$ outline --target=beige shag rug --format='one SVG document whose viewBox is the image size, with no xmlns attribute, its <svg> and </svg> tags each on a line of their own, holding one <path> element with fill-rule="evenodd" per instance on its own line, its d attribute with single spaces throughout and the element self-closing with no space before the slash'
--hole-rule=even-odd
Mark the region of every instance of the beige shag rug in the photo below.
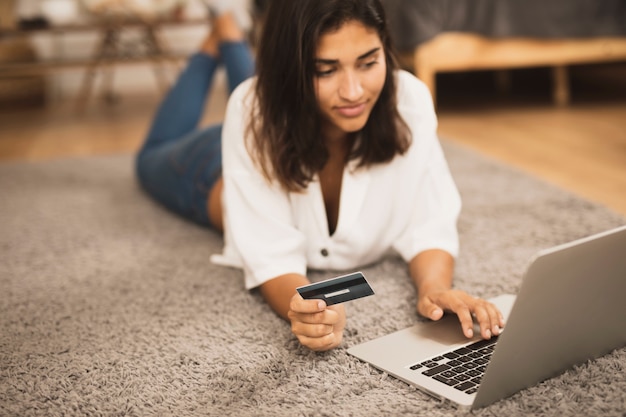
<svg viewBox="0 0 626 417">
<path fill-rule="evenodd" d="M 276 317 L 257 293 L 245 292 L 240 271 L 210 264 L 209 255 L 221 249 L 221 236 L 182 220 L 161 208 L 142 193 L 134 181 L 131 155 L 0 165 L 0 415 L 5 416 L 444 416 L 464 414 L 347 355 L 346 347 L 411 325 L 418 318 L 414 312 L 415 294 L 402 261 L 392 257 L 363 269 L 378 294 L 349 304 L 344 346 L 328 353 L 316 354 L 299 346 L 286 323 Z M 444 147 L 465 203 L 459 226 L 463 244 L 454 285 L 484 297 L 516 292 L 527 261 L 538 250 L 626 223 L 624 218 L 608 210 L 446 141 Z M 626 349 L 620 349 L 474 413 L 479 416 L 623 416 L 626 411 Z M 312 279 L 330 278 L 335 272 L 311 271 Z"/>
</svg>

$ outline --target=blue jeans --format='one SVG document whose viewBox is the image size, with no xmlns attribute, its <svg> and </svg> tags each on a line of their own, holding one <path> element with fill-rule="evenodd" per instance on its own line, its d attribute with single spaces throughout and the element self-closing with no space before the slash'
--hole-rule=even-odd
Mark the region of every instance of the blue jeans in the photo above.
<svg viewBox="0 0 626 417">
<path fill-rule="evenodd" d="M 248 46 L 243 42 L 228 42 L 220 45 L 220 59 L 201 53 L 197 53 L 191 56 L 187 65 L 161 104 L 153 121 L 146 139 L 136 158 L 136 173 L 141 185 L 149 195 L 169 209 L 186 218 L 205 226 L 210 226 L 207 208 L 208 194 L 222 174 L 221 139 L 222 125 L 199 129 L 198 124 L 204 112 L 205 102 L 211 87 L 215 72 L 221 61 L 225 66 L 230 91 L 254 73 L 254 63 Z"/>
</svg>

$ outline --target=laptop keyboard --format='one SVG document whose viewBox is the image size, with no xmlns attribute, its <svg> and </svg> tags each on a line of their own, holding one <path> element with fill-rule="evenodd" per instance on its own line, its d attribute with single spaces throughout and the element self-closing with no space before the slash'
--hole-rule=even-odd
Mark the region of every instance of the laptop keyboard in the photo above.
<svg viewBox="0 0 626 417">
<path fill-rule="evenodd" d="M 489 340 L 481 340 L 469 345 L 454 350 L 444 354 L 416 364 L 409 367 L 411 369 L 420 372 L 425 375 L 465 393 L 472 394 L 476 392 L 497 341 L 497 337 L 493 337 Z"/>
</svg>

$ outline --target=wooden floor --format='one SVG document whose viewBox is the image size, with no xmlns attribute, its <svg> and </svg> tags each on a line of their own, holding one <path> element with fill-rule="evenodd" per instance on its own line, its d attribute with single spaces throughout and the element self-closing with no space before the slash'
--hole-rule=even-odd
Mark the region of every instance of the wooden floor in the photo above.
<svg viewBox="0 0 626 417">
<path fill-rule="evenodd" d="M 580 68 L 572 73 L 572 104 L 565 108 L 555 107 L 550 100 L 550 80 L 548 71 L 521 71 L 513 76 L 513 91 L 506 96 L 484 87 L 493 83 L 493 74 L 459 75 L 448 80 L 448 93 L 443 93 L 439 103 L 440 136 L 459 142 L 593 201 L 603 204 L 622 214 L 626 214 L 626 66 L 613 66 Z M 465 82 L 475 85 L 464 93 L 460 85 L 452 95 L 455 85 Z"/>
<path fill-rule="evenodd" d="M 572 72 L 572 105 L 566 108 L 558 108 L 551 103 L 549 74 L 547 70 L 518 71 L 511 74 L 511 92 L 502 95 L 493 86 L 493 73 L 471 73 L 442 75 L 438 80 L 438 109 L 441 137 L 461 143 L 562 187 L 590 200 L 599 202 L 626 216 L 626 75 L 626 67 L 614 66 L 580 68 Z M 0 110 L 0 161 L 33 161 L 57 158 L 134 152 L 140 144 L 159 99 L 158 91 L 122 95 L 114 106 L 96 98 L 79 111 L 71 100 L 42 108 Z M 209 101 L 204 123 L 222 120 L 226 94 L 222 82 L 215 87 Z"/>
</svg>

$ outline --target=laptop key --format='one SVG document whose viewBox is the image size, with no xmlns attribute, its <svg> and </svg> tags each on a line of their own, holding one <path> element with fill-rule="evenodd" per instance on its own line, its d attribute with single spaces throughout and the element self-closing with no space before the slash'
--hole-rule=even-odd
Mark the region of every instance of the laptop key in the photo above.
<svg viewBox="0 0 626 417">
<path fill-rule="evenodd" d="M 489 361 L 489 359 L 485 358 L 479 358 L 477 359 L 476 359 L 475 363 L 478 363 L 480 365 L 486 365 Z"/>
<path fill-rule="evenodd" d="M 452 352 L 459 354 L 460 355 L 464 355 L 471 352 L 471 350 L 465 347 L 464 347 L 457 349 Z"/>
<path fill-rule="evenodd" d="M 472 388 L 476 386 L 477 385 L 469 381 L 467 381 L 455 386 L 454 387 L 454 388 L 460 391 L 465 391 Z"/>
<path fill-rule="evenodd" d="M 490 344 L 491 340 L 481 340 L 479 341 L 467 346 L 467 348 L 468 348 L 474 351 L 479 350 L 484 348 Z"/>
<path fill-rule="evenodd" d="M 424 371 L 421 373 L 427 376 L 432 376 L 444 371 L 451 369 L 448 365 L 444 364 L 443 365 L 439 365 L 437 366 Z"/>
<path fill-rule="evenodd" d="M 440 375 L 447 378 L 453 378 L 458 374 L 452 370 L 449 370 L 442 372 Z"/>
<path fill-rule="evenodd" d="M 447 385 L 452 386 L 458 384 L 458 380 L 457 382 L 456 380 L 444 377 L 441 375 L 436 375 L 432 378 Z"/>
<path fill-rule="evenodd" d="M 463 373 L 467 371 L 468 371 L 469 368 L 462 366 L 457 366 L 452 369 L 452 370 L 457 373 Z M 452 365 L 449 363 L 447 363 L 447 365 Z"/>
<path fill-rule="evenodd" d="M 468 380 L 472 378 L 473 377 L 467 374 L 459 374 L 454 378 L 460 382 L 462 382 Z"/>
</svg>

